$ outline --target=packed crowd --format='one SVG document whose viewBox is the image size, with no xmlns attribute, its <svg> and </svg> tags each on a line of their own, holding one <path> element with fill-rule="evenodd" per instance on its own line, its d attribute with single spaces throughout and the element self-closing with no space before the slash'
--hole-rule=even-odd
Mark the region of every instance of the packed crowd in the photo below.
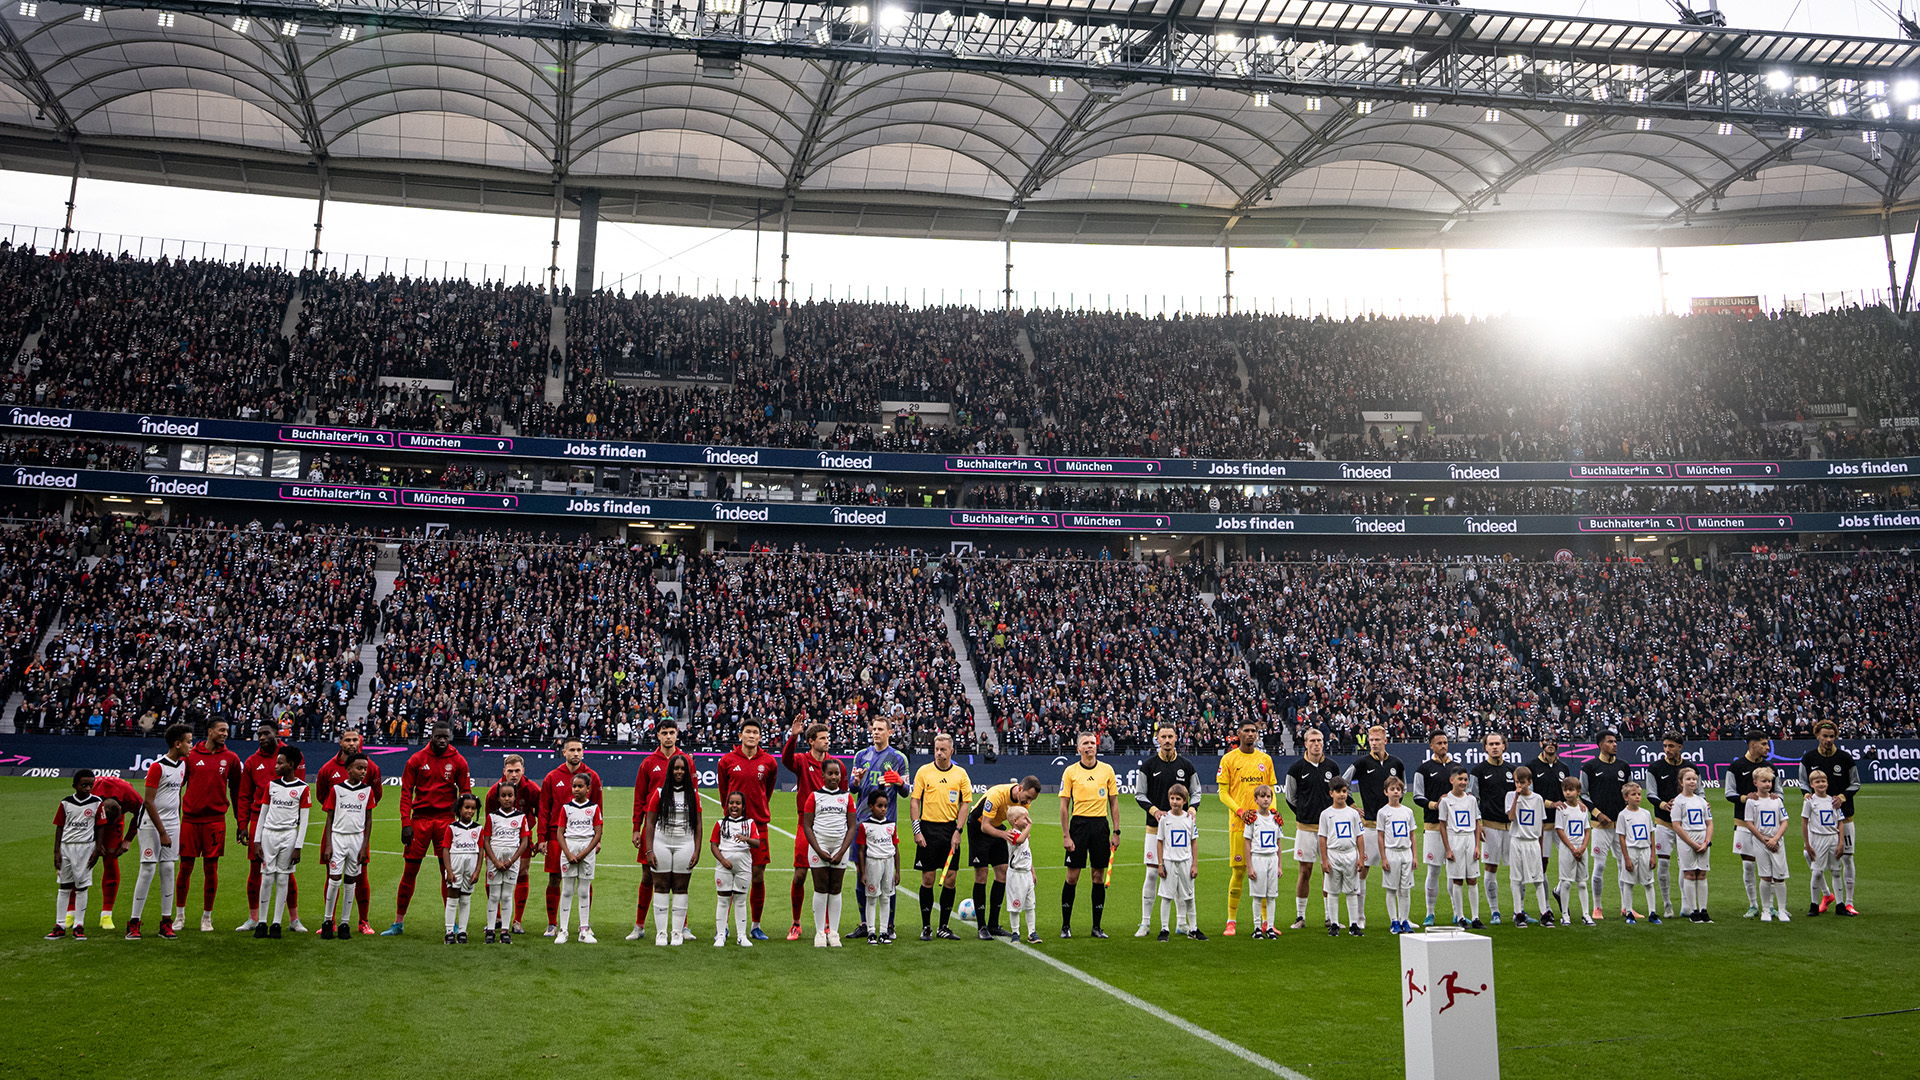
<svg viewBox="0 0 1920 1080">
<path fill-rule="evenodd" d="M 148 734 L 173 722 L 203 723 L 217 717 L 248 730 L 267 721 L 290 736 L 312 739 L 336 730 L 359 681 L 358 646 L 372 623 L 374 544 L 366 537 L 335 529 L 265 530 L 252 527 L 150 528 L 124 525 L 105 529 L 97 563 L 74 571 L 58 629 L 25 672 L 15 729 L 63 733 Z"/>
<path fill-rule="evenodd" d="M 0 666 L 0 701 L 17 689 L 39 643 L 76 578 L 77 561 L 85 530 L 54 518 L 10 524 L 0 529 Z"/>
<path fill-rule="evenodd" d="M 1251 487 L 1236 484 L 1190 485 L 1039 484 L 1014 482 L 973 482 L 966 487 L 966 506 L 991 509 L 1148 511 L 1152 512 L 1417 515 L 1428 514 L 1514 514 L 1518 515 L 1827 512 L 1903 509 L 1915 504 L 1911 489 L 1904 485 L 1885 490 L 1861 490 L 1828 484 L 1751 485 L 1723 487 L 1601 484 L 1573 487 L 1535 485 L 1432 487 L 1397 492 L 1377 487 Z M 858 484 L 828 485 L 837 494 L 859 495 Z"/>
</svg>

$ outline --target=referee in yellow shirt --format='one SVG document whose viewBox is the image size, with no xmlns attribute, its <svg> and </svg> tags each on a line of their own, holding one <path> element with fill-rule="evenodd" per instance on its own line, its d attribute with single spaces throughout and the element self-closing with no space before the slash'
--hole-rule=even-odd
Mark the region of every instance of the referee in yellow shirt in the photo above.
<svg viewBox="0 0 1920 1080">
<path fill-rule="evenodd" d="M 1238 745 L 1223 755 L 1217 776 L 1218 795 L 1230 814 L 1228 825 L 1229 850 L 1231 859 L 1228 892 L 1229 916 L 1223 931 L 1224 937 L 1236 934 L 1237 915 L 1246 879 L 1247 864 L 1244 826 L 1251 823 L 1257 805 L 1254 796 L 1256 788 L 1262 785 L 1277 786 L 1274 764 L 1270 756 L 1258 747 L 1259 723 L 1250 718 L 1241 722 L 1238 729 Z"/>
<path fill-rule="evenodd" d="M 959 822 L 971 800 L 971 785 L 965 770 L 952 761 L 953 743 L 950 735 L 941 732 L 934 740 L 934 761 L 920 767 L 914 778 L 909 799 L 909 812 L 916 845 L 914 868 L 920 871 L 922 880 L 919 897 L 923 925 L 920 940 L 958 940 L 949 927 L 955 893 L 955 872 L 953 866 L 960 845 Z M 941 878 L 941 916 L 937 933 L 930 927 L 936 877 Z"/>
<path fill-rule="evenodd" d="M 1108 937 L 1101 927 L 1106 889 L 1104 875 L 1120 839 L 1117 805 L 1117 778 L 1112 768 L 1096 758 L 1097 736 L 1089 730 L 1077 734 L 1078 760 L 1064 770 L 1060 792 L 1060 812 L 1067 871 L 1062 893 L 1061 938 L 1070 938 L 1074 901 L 1081 870 L 1091 862 L 1095 872 L 1092 887 L 1092 938 L 1104 939 Z"/>
</svg>

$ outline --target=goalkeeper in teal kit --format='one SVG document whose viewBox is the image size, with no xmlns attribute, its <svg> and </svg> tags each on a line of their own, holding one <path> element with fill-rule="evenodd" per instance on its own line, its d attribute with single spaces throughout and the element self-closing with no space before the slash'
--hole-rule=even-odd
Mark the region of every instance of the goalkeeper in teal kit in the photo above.
<svg viewBox="0 0 1920 1080">
<path fill-rule="evenodd" d="M 891 725 L 887 717 L 877 716 L 869 722 L 872 744 L 853 755 L 850 790 L 857 795 L 859 807 L 869 807 L 876 792 L 885 796 L 886 821 L 895 821 L 897 817 L 896 800 L 908 796 L 909 759 L 906 754 L 890 745 Z M 865 850 L 856 850 L 853 859 L 854 865 L 860 868 L 860 882 L 856 892 L 861 904 L 861 923 L 849 936 L 853 938 L 865 938 L 869 932 L 892 932 L 893 927 L 868 926 L 864 874 Z"/>
</svg>

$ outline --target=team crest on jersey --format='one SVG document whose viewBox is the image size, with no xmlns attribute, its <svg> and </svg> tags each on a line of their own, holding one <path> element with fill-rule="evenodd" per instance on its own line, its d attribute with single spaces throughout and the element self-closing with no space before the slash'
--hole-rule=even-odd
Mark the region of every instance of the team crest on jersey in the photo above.
<svg viewBox="0 0 1920 1080">
<path fill-rule="evenodd" d="M 450 778 L 451 774 L 451 763 L 443 765 L 443 775 Z"/>
</svg>

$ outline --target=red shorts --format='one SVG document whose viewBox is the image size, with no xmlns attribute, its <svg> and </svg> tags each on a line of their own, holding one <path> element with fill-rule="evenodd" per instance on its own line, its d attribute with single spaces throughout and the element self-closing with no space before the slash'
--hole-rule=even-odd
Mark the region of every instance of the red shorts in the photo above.
<svg viewBox="0 0 1920 1080">
<path fill-rule="evenodd" d="M 794 860 L 793 865 L 795 869 L 806 869 L 809 865 L 809 856 L 811 848 L 807 841 L 803 830 L 795 839 L 794 854 Z"/>
<path fill-rule="evenodd" d="M 562 872 L 561 845 L 550 842 L 544 854 L 544 870 L 550 874 L 557 874 Z"/>
<path fill-rule="evenodd" d="M 436 854 L 444 853 L 444 847 L 439 839 L 441 826 L 448 823 L 452 819 L 415 818 L 412 824 L 411 840 L 406 846 L 404 858 L 408 860 L 419 860 L 424 859 L 430 847 Z"/>
<path fill-rule="evenodd" d="M 178 838 L 178 853 L 181 858 L 218 858 L 224 854 L 226 822 L 224 818 L 203 821 L 187 820 L 181 823 Z"/>
<path fill-rule="evenodd" d="M 769 843 L 753 849 L 752 861 L 754 866 L 765 866 L 770 865 L 770 855 L 771 845 Z M 771 831 L 769 821 L 759 821 L 762 831 L 770 837 Z"/>
</svg>

